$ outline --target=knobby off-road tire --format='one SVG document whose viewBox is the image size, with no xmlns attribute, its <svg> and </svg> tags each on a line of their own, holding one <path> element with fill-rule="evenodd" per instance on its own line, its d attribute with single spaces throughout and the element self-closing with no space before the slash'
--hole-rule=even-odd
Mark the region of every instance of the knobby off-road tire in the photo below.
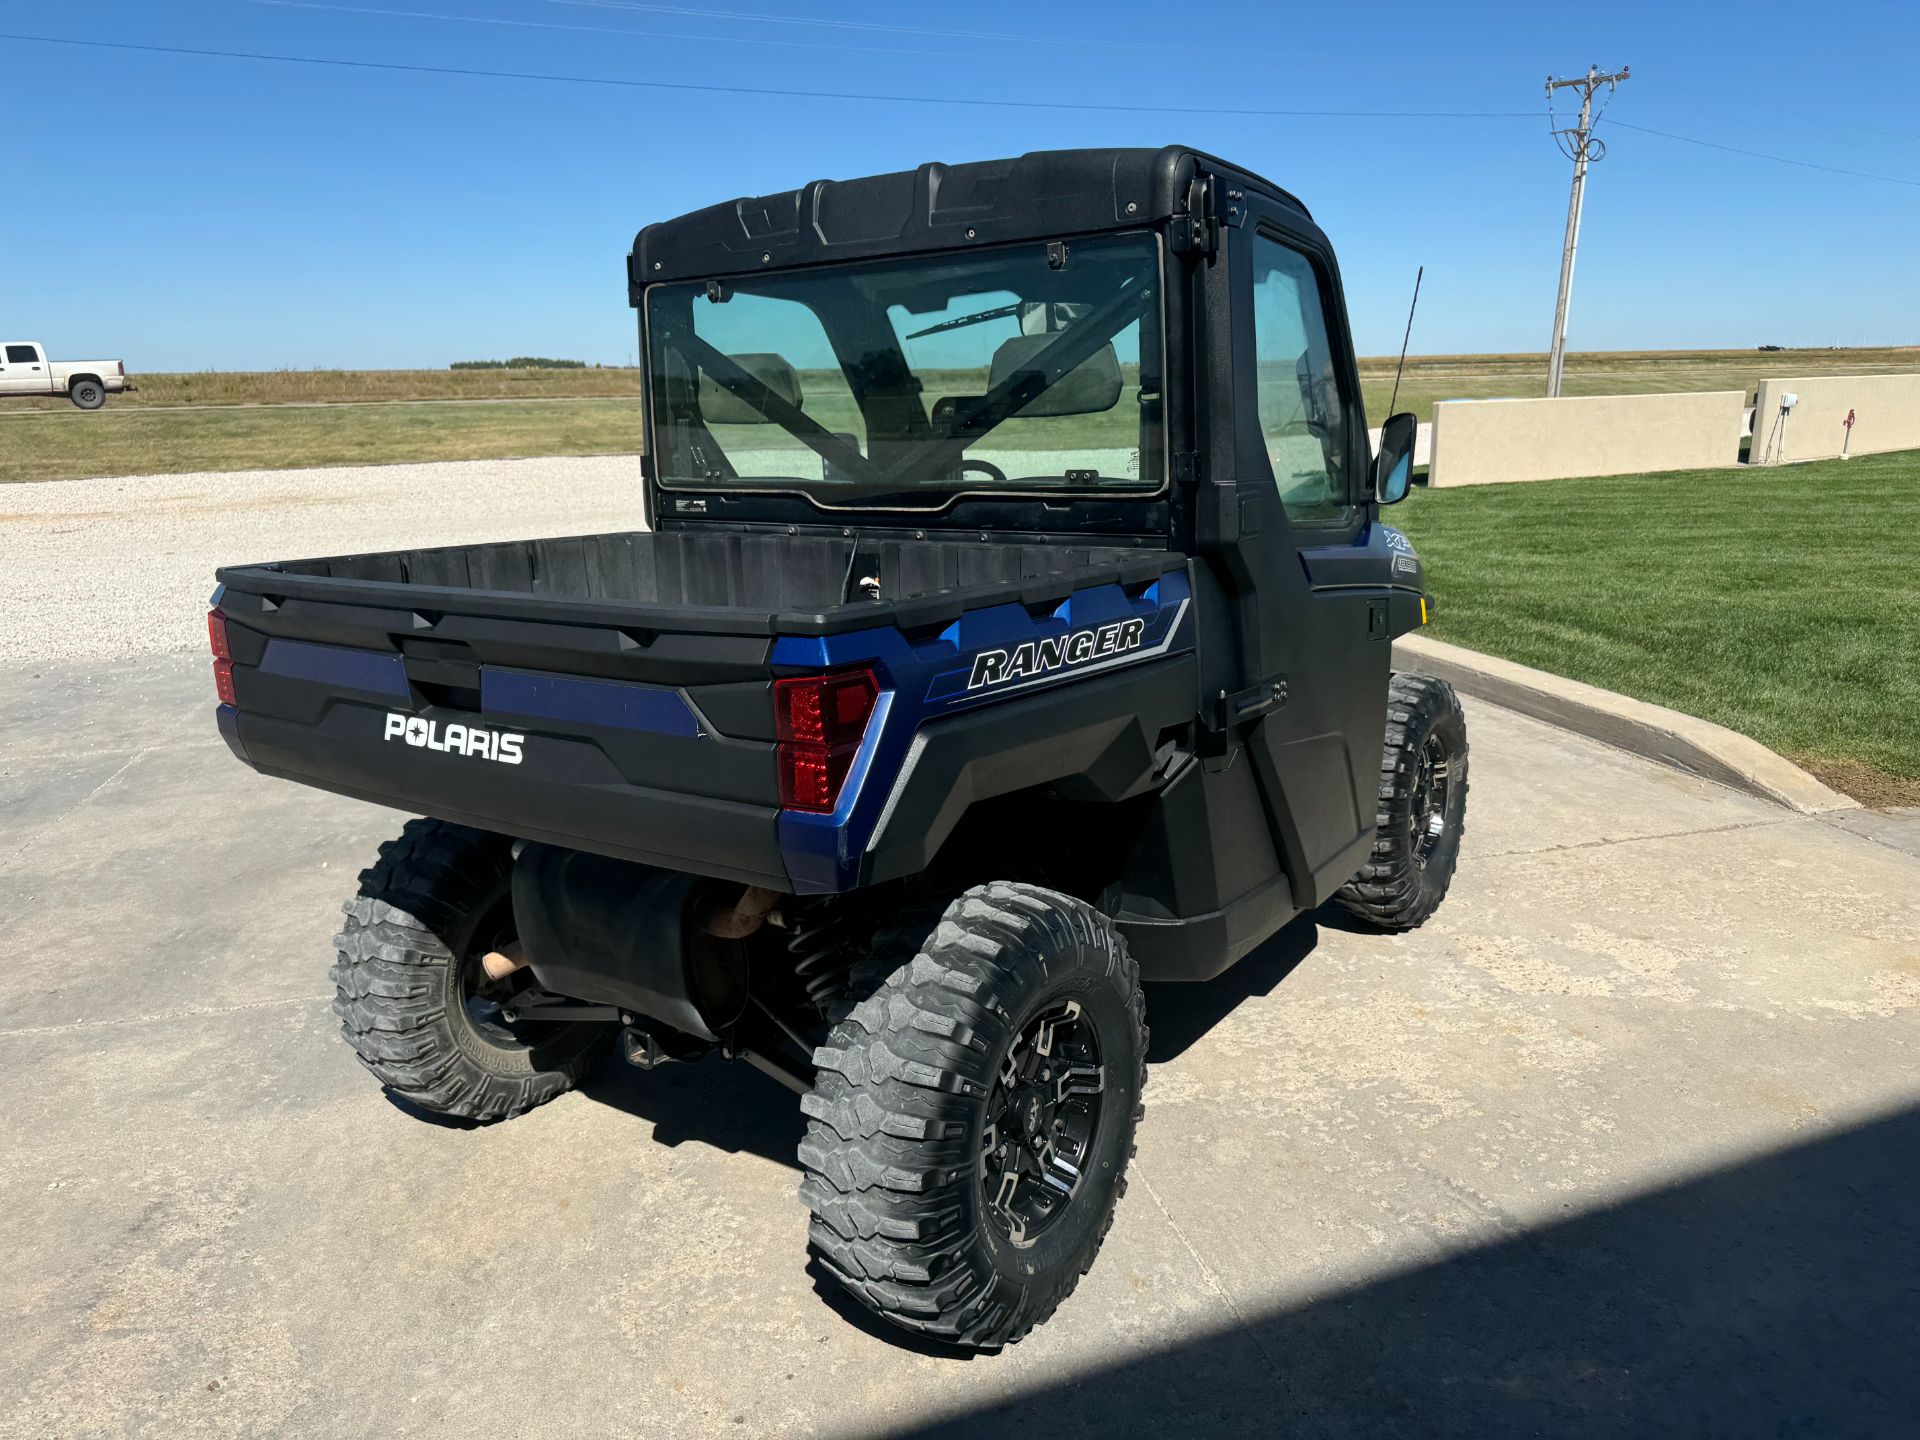
<svg viewBox="0 0 1920 1440">
<path fill-rule="evenodd" d="M 1419 674 L 1395 674 L 1390 687 L 1385 743 L 1381 765 L 1376 835 L 1369 863 L 1335 897 L 1345 909 L 1369 924 L 1390 931 L 1412 930 L 1429 918 L 1449 890 L 1462 838 L 1468 782 L 1468 747 L 1464 717 L 1456 694 L 1447 682 Z"/>
<path fill-rule="evenodd" d="M 105 404 L 106 398 L 105 386 L 101 382 L 93 380 L 82 380 L 71 383 L 68 399 L 78 408 L 90 411 L 99 409 Z"/>
<path fill-rule="evenodd" d="M 903 1327 L 956 1344 L 990 1350 L 1017 1341 L 1051 1315 L 1093 1263 L 1125 1187 L 1145 1081 L 1146 1027 L 1136 964 L 1106 918 L 1077 899 L 1031 885 L 997 882 L 966 891 L 931 927 L 905 928 L 878 942 L 897 958 L 885 978 L 836 1025 L 814 1056 L 819 1079 L 801 1104 L 811 1123 L 799 1151 L 813 1250 L 826 1271 L 871 1309 Z M 1013 1133 L 1010 1110 L 1021 1110 L 1022 1139 L 1039 1169 L 1074 1160 L 1080 1179 L 1063 1201 L 1034 1180 L 1007 1190 L 993 1168 Z M 1029 1223 L 998 1207 L 1018 1203 L 1047 1210 Z M 1029 1065 L 1049 1077 L 1008 1086 L 1009 1075 Z M 1065 1089 L 1057 1111 L 1041 1101 Z"/>
<path fill-rule="evenodd" d="M 342 906 L 346 917 L 331 975 L 337 991 L 332 1007 L 361 1062 L 395 1094 L 426 1109 L 478 1122 L 516 1116 L 574 1087 L 618 1028 L 573 1022 L 509 1027 L 492 1002 L 478 956 L 512 939 L 510 839 L 433 819 L 408 822 L 399 838 L 382 844 L 376 864 L 361 873 L 357 895 Z"/>
</svg>

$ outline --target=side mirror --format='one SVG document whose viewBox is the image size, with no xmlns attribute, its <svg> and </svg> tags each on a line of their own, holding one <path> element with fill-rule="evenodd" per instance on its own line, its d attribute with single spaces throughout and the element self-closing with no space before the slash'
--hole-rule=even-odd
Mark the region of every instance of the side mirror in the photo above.
<svg viewBox="0 0 1920 1440">
<path fill-rule="evenodd" d="M 1418 424 L 1416 415 L 1402 412 L 1389 417 L 1383 424 L 1379 449 L 1374 462 L 1374 481 L 1376 500 L 1381 504 L 1392 504 L 1404 499 L 1410 486 Z"/>
</svg>

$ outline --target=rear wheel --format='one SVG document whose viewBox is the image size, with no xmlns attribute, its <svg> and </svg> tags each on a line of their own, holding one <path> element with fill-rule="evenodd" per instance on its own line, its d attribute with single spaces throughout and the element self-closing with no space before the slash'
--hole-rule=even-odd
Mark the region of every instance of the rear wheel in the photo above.
<svg viewBox="0 0 1920 1440">
<path fill-rule="evenodd" d="M 69 398 L 77 408 L 90 411 L 99 409 L 105 404 L 106 392 L 103 383 L 93 379 L 81 379 L 70 383 Z"/>
<path fill-rule="evenodd" d="M 1381 765 L 1376 837 L 1368 865 L 1337 894 L 1338 903 L 1356 916 L 1384 930 L 1411 930 L 1429 918 L 1449 889 L 1463 833 L 1468 777 L 1468 749 L 1464 716 L 1455 692 L 1445 681 L 1418 674 L 1396 674 L 1391 681 L 1386 736 Z"/>
<path fill-rule="evenodd" d="M 829 1274 L 877 1313 L 904 1327 L 961 1345 L 991 1350 L 1018 1340 L 1053 1313 L 1093 1263 L 1125 1187 L 1145 1078 L 1146 1029 L 1136 966 L 1107 919 L 1082 901 L 1034 886 L 1001 882 L 969 889 L 933 925 L 899 946 L 891 972 L 835 1026 L 816 1055 L 817 1087 L 801 1102 L 812 1123 L 800 1150 L 814 1251 Z"/>
<path fill-rule="evenodd" d="M 361 873 L 358 894 L 342 907 L 348 919 L 336 942 L 334 1011 L 359 1060 L 399 1097 L 439 1113 L 488 1122 L 517 1115 L 572 1088 L 617 1034 L 617 1026 L 575 1022 L 535 1022 L 514 1018 L 513 997 L 533 984 L 525 968 L 501 981 L 489 981 L 480 958 L 514 940 L 510 886 L 512 841 L 500 836 L 435 820 L 415 820 L 381 849 L 376 865 Z"/>
</svg>

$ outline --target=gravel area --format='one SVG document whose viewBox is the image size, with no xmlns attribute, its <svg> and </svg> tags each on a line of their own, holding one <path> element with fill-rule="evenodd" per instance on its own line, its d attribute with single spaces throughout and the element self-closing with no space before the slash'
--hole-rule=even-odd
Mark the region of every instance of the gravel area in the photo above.
<svg viewBox="0 0 1920 1440">
<path fill-rule="evenodd" d="M 639 462 L 633 457 L 558 458 L 188 474 L 31 483 L 0 487 L 0 662 L 10 666 L 124 657 L 205 646 L 204 611 L 218 565 L 419 546 L 640 528 L 643 523 Z"/>
</svg>

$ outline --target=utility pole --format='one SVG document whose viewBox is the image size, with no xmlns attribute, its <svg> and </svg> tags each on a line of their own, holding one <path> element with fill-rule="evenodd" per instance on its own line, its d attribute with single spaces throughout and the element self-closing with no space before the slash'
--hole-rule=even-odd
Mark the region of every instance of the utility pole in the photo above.
<svg viewBox="0 0 1920 1440">
<path fill-rule="evenodd" d="M 1591 65 L 1585 76 L 1568 79 L 1547 78 L 1546 87 L 1550 126 L 1554 126 L 1552 103 L 1556 89 L 1579 89 L 1582 97 L 1578 127 L 1573 129 L 1551 128 L 1556 143 L 1574 162 L 1574 167 L 1555 312 L 1548 381 L 1548 396 L 1555 399 L 1561 394 L 1566 327 L 1588 163 L 1604 157 L 1605 144 L 1593 137 L 1592 97 L 1602 85 L 1608 87 L 1609 99 L 1619 83 L 1631 78 L 1627 66 L 1617 72 L 1604 75 Z"/>
</svg>

